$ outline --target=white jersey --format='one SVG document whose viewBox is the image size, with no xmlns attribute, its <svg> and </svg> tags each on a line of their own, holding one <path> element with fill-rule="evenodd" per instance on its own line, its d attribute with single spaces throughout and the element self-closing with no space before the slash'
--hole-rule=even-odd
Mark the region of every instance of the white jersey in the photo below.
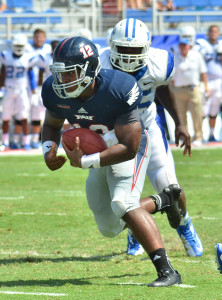
<svg viewBox="0 0 222 300">
<path fill-rule="evenodd" d="M 208 73 L 207 71 L 208 76 L 208 80 L 221 79 L 222 77 L 222 66 L 221 61 L 217 52 L 217 48 L 222 46 L 222 40 L 219 40 L 216 44 L 212 44 L 208 41 L 204 39 L 197 39 L 197 45 L 195 45 L 195 47 L 203 56 L 207 65 Z"/>
<path fill-rule="evenodd" d="M 39 56 L 39 60 L 38 65 L 40 69 L 44 69 L 44 76 L 43 80 L 45 80 L 51 75 L 52 75 L 51 71 L 50 70 L 50 64 L 51 66 L 53 62 L 53 58 L 51 53 L 49 54 L 44 55 L 46 56 L 41 55 Z"/>
<path fill-rule="evenodd" d="M 148 131 L 151 147 L 151 155 L 148 167 L 146 172 L 155 190 L 159 193 L 167 186 L 174 183 L 178 183 L 176 177 L 174 163 L 172 154 L 167 142 L 166 138 L 161 131 L 156 120 L 156 105 L 154 101 L 155 94 L 157 86 L 167 85 L 174 75 L 174 55 L 165 50 L 159 49 L 149 48 L 148 59 L 147 66 L 141 69 L 137 72 L 135 77 L 137 80 L 143 92 L 143 96 L 141 104 L 139 105 L 140 111 L 140 116 L 144 124 Z M 101 51 L 100 57 L 103 68 L 113 68 L 109 60 L 110 48 L 106 48 Z"/>
<path fill-rule="evenodd" d="M 41 55 L 41 56 L 45 57 L 47 55 L 51 55 L 52 51 L 51 45 L 47 43 L 44 43 L 42 47 L 40 48 L 35 48 L 33 45 L 29 44 L 28 45 L 26 48 L 26 51 L 29 53 L 31 53 L 37 56 Z M 36 82 L 38 82 L 38 78 L 39 68 L 38 66 L 34 68 L 34 72 L 36 80 Z"/>
<path fill-rule="evenodd" d="M 6 73 L 5 82 L 5 86 L 8 87 L 16 87 L 20 88 L 22 86 L 27 88 L 29 85 L 28 70 L 35 65 L 36 65 L 37 61 L 37 57 L 35 55 L 34 57 L 32 53 L 26 53 L 19 57 L 15 57 L 12 52 L 11 50 L 9 51 L 4 51 L 1 53 L 0 60 L 3 65 L 5 65 Z"/>
<path fill-rule="evenodd" d="M 158 49 L 150 47 L 148 53 L 148 62 L 146 66 L 138 71 L 135 76 L 143 92 L 143 97 L 139 107 L 141 114 L 140 114 L 146 128 L 148 128 L 154 118 L 155 120 L 156 112 L 156 107 L 154 101 L 155 96 L 156 88 L 160 86 L 167 85 L 173 77 L 174 73 L 174 58 L 173 54 L 167 51 L 162 49 Z M 109 58 L 110 52 L 110 46 L 101 51 L 100 56 L 102 67 L 108 69 L 112 69 L 113 67 L 111 63 Z"/>
</svg>

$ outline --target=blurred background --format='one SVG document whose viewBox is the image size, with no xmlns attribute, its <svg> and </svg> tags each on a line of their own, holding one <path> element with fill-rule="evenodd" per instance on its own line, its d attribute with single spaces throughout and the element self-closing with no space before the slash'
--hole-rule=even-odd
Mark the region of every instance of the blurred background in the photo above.
<svg viewBox="0 0 222 300">
<path fill-rule="evenodd" d="M 222 26 L 222 0 L 175 0 L 171 1 L 133 0 L 16 0 L 4 0 L 2 4 L 0 15 L 0 30 L 1 48 L 6 40 L 10 40 L 13 35 L 17 33 L 25 33 L 29 39 L 33 36 L 33 31 L 37 28 L 41 28 L 45 30 L 47 35 L 47 40 L 62 38 L 77 33 L 81 28 L 86 28 L 91 31 L 93 40 L 102 47 L 107 46 L 107 40 L 106 38 L 109 33 L 109 29 L 113 27 L 120 19 L 127 17 L 133 17 L 142 20 L 148 27 L 152 34 L 152 46 L 167 49 L 178 40 L 179 29 L 185 25 L 190 25 L 194 27 L 197 34 L 197 38 L 204 37 L 208 27 L 213 23 Z"/>
</svg>

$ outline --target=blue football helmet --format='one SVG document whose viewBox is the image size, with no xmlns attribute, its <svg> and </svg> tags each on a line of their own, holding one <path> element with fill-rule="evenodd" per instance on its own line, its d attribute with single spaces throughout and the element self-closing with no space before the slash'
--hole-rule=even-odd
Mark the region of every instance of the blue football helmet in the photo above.
<svg viewBox="0 0 222 300">
<path fill-rule="evenodd" d="M 65 39 L 58 44 L 54 52 L 53 57 L 53 63 L 50 67 L 54 80 L 52 86 L 56 94 L 61 98 L 75 98 L 79 96 L 95 79 L 101 69 L 101 65 L 97 48 L 95 44 L 91 41 L 83 37 L 71 37 Z M 65 72 L 74 72 L 75 76 L 75 80 L 70 82 L 64 82 L 63 77 Z M 76 87 L 75 91 L 69 91 L 71 87 Z"/>
</svg>

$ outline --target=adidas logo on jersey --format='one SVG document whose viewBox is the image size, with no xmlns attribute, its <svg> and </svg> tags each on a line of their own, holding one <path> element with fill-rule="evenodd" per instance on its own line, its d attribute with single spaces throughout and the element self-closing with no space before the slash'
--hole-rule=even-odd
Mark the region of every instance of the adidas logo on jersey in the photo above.
<svg viewBox="0 0 222 300">
<path fill-rule="evenodd" d="M 78 113 L 88 114 L 88 113 L 82 106 L 78 111 Z"/>
</svg>

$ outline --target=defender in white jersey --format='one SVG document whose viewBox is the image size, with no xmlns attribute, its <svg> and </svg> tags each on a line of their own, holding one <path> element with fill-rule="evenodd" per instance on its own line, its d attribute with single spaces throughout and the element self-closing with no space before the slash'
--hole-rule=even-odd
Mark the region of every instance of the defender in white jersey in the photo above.
<svg viewBox="0 0 222 300">
<path fill-rule="evenodd" d="M 190 136 L 180 118 L 173 95 L 168 85 L 174 73 L 174 59 L 173 55 L 165 50 L 156 49 L 149 47 L 151 38 L 149 31 L 144 23 L 136 19 L 130 18 L 121 21 L 115 25 L 111 37 L 111 48 L 107 48 L 102 51 L 100 57 L 103 68 L 116 68 L 132 75 L 136 78 L 143 92 L 143 98 L 139 106 L 140 110 L 140 116 L 144 123 L 147 130 L 148 130 L 151 142 L 151 156 L 147 170 L 147 174 L 154 188 L 158 192 L 170 184 L 179 184 L 176 177 L 173 157 L 165 136 L 162 133 L 156 121 L 156 107 L 154 101 L 156 93 L 158 98 L 174 119 L 176 127 L 175 131 L 176 143 L 178 147 L 180 138 L 183 140 L 181 147 L 185 146 L 184 155 L 188 152 L 191 157 Z M 192 224 L 186 208 L 186 198 L 184 192 L 182 192 L 179 199 L 180 208 L 183 216 L 177 231 L 184 245 L 186 251 L 189 256 L 202 256 L 203 251 L 201 243 Z M 133 255 L 142 254 L 143 250 L 129 231 L 127 253 Z"/>
<path fill-rule="evenodd" d="M 34 69 L 35 78 L 37 86 L 38 86 L 37 89 L 36 94 L 32 99 L 31 116 L 32 134 L 32 138 L 31 145 L 33 149 L 39 148 L 39 137 L 41 130 L 41 124 L 44 118 L 45 110 L 45 109 L 42 103 L 41 94 L 41 87 L 38 83 L 39 75 L 39 68 L 37 65 Z M 52 50 L 51 45 L 45 42 L 46 40 L 46 34 L 44 30 L 40 29 L 36 29 L 33 34 L 33 42 L 26 47 L 26 51 L 32 53 L 37 56 L 40 55 L 44 57 L 50 55 L 51 57 Z"/>
<path fill-rule="evenodd" d="M 209 141 L 212 142 L 216 141 L 214 135 L 214 131 L 216 123 L 216 118 L 219 112 L 222 96 L 222 72 L 221 53 L 220 53 L 222 46 L 222 40 L 218 40 L 220 35 L 219 27 L 216 25 L 211 25 L 208 30 L 208 40 L 204 39 L 197 39 L 197 45 L 195 45 L 195 49 L 199 50 L 203 56 L 207 65 L 208 86 L 209 92 L 209 98 L 204 102 L 203 109 L 203 117 L 209 117 L 209 121 L 210 131 Z"/>
<path fill-rule="evenodd" d="M 29 150 L 29 132 L 28 119 L 30 108 L 30 104 L 28 92 L 29 84 L 34 92 L 36 87 L 32 67 L 36 64 L 37 60 L 34 55 L 25 53 L 25 47 L 27 43 L 26 35 L 20 34 L 14 36 L 12 43 L 12 49 L 7 51 L 2 51 L 0 59 L 2 64 L 0 84 L 1 86 L 5 85 L 5 93 L 3 99 L 3 130 L 2 141 L 3 145 L 2 149 L 9 147 L 9 128 L 10 120 L 15 116 L 15 124 L 22 128 L 23 134 L 23 145 L 24 149 Z M 19 141 L 20 135 L 20 129 L 18 133 L 15 129 L 14 139 L 11 146 L 13 150 Z"/>
</svg>

